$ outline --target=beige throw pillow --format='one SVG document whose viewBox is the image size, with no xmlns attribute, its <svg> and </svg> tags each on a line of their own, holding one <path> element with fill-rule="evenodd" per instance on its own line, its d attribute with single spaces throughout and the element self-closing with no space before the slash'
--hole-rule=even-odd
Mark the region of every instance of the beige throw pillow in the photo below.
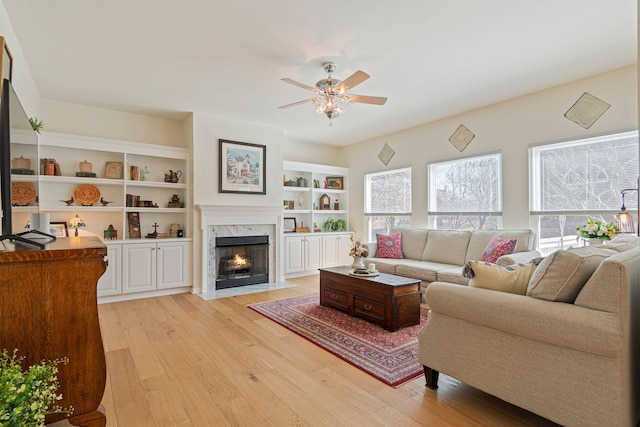
<svg viewBox="0 0 640 427">
<path fill-rule="evenodd" d="M 532 297 L 552 301 L 573 303 L 579 292 L 603 260 L 609 256 L 618 253 L 614 250 L 595 247 L 583 247 L 569 250 L 558 250 L 541 261 L 530 280 L 526 294 Z"/>
<path fill-rule="evenodd" d="M 515 264 L 507 267 L 481 261 L 469 261 L 467 264 L 473 272 L 473 278 L 469 281 L 468 286 L 493 290 L 521 295 L 525 295 L 527 290 L 527 286 L 531 277 L 537 266 L 533 263 L 527 264 Z"/>
</svg>

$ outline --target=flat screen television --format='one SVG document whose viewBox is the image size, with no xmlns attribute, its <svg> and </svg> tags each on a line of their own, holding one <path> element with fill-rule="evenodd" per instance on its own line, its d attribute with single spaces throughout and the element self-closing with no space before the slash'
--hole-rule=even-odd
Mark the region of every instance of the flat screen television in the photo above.
<svg viewBox="0 0 640 427">
<path fill-rule="evenodd" d="M 33 130 L 29 120 L 13 89 L 9 80 L 4 79 L 2 85 L 2 92 L 0 100 L 0 191 L 2 215 L 2 233 L 0 241 L 7 240 L 29 244 L 44 248 L 44 243 L 25 237 L 27 233 L 35 234 L 55 241 L 55 236 L 35 230 L 18 233 L 13 233 L 12 196 L 12 153 L 11 144 L 12 138 L 19 137 L 30 154 L 32 164 L 35 164 L 33 179 L 33 184 L 37 186 L 37 178 L 39 162 L 38 158 L 37 135 Z"/>
</svg>

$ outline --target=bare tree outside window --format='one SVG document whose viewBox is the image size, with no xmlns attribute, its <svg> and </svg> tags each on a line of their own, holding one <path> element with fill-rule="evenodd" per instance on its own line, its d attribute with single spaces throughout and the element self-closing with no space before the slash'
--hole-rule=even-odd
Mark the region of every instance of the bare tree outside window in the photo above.
<svg viewBox="0 0 640 427">
<path fill-rule="evenodd" d="M 459 229 L 495 229 L 498 225 L 498 219 L 501 214 L 502 205 L 501 186 L 501 153 L 444 162 L 429 164 L 429 214 L 436 217 L 436 228 Z"/>
<path fill-rule="evenodd" d="M 405 168 L 375 173 L 365 174 L 365 215 L 367 219 L 367 232 L 369 241 L 375 241 L 376 234 L 387 234 L 392 227 L 409 226 L 411 211 L 411 168 Z"/>
<path fill-rule="evenodd" d="M 638 136 L 637 131 L 534 147 L 530 148 L 531 170 L 531 215 L 538 219 L 540 247 L 544 253 L 576 244 L 576 226 L 585 223 L 588 216 L 606 222 L 612 222 L 621 206 L 621 198 L 620 191 L 624 188 L 634 188 L 639 173 L 638 146 Z M 625 201 L 630 213 L 637 209 L 637 199 L 631 198 Z"/>
</svg>

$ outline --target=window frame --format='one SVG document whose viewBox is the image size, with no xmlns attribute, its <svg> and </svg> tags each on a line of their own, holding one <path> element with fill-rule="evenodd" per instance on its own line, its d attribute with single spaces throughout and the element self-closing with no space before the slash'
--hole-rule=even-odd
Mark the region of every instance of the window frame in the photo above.
<svg viewBox="0 0 640 427">
<path fill-rule="evenodd" d="M 374 172 L 364 174 L 364 214 L 366 231 L 369 241 L 373 241 L 374 238 L 371 221 L 374 217 L 405 217 L 410 218 L 412 214 L 413 199 L 412 197 L 413 185 L 412 166 L 406 166 L 408 167 L 397 168 L 389 170 Z M 372 204 L 371 182 L 369 178 L 377 176 L 388 175 L 402 172 L 408 172 L 409 178 L 409 185 L 408 192 L 409 196 L 408 211 L 400 212 L 373 212 L 369 211 L 369 208 Z M 386 232 L 390 232 L 388 228 Z"/>
<path fill-rule="evenodd" d="M 437 228 L 438 217 L 478 217 L 482 216 L 495 217 L 495 225 L 498 229 L 502 226 L 503 206 L 503 200 L 502 163 L 503 159 L 502 150 L 498 151 L 445 160 L 432 162 L 427 163 L 427 178 L 428 182 L 427 189 L 427 221 L 431 227 Z M 437 209 L 437 197 L 438 195 L 436 175 L 436 168 L 440 166 L 471 161 L 495 158 L 497 166 L 496 173 L 497 184 L 495 189 L 497 196 L 497 208 L 483 211 L 463 211 L 459 210 L 447 211 L 441 211 Z M 434 210 L 434 203 L 436 206 Z"/>
</svg>

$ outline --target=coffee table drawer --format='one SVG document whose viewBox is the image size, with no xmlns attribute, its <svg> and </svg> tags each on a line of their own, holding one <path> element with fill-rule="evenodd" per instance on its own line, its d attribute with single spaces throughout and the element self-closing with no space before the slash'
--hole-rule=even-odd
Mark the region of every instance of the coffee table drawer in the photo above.
<svg viewBox="0 0 640 427">
<path fill-rule="evenodd" d="M 361 298 L 358 296 L 354 296 L 354 312 L 358 313 L 358 315 L 369 318 L 373 320 L 384 320 L 384 314 L 385 312 L 383 304 L 369 300 Z"/>
<path fill-rule="evenodd" d="M 344 292 L 329 288 L 324 288 L 323 291 L 322 298 L 325 304 L 331 305 L 335 307 L 346 311 L 349 307 L 349 295 Z"/>
</svg>

